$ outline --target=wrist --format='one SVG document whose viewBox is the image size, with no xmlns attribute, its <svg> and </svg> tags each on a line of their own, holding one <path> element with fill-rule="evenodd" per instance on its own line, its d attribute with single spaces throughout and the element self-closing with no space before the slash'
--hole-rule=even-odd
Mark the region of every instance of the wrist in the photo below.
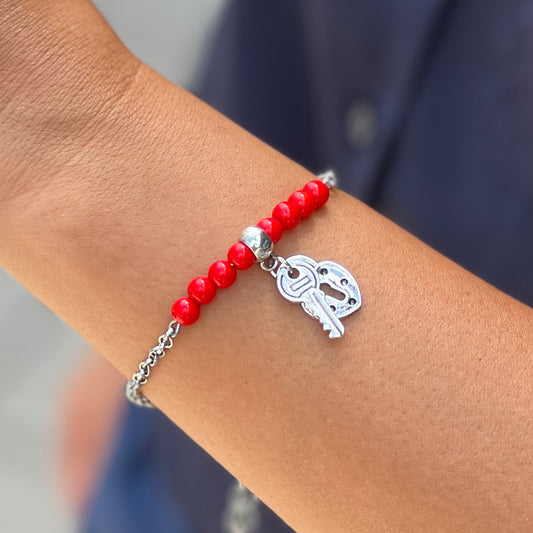
<svg viewBox="0 0 533 533">
<path fill-rule="evenodd" d="M 17 222 L 20 212 L 32 207 L 36 198 L 50 189 L 70 165 L 75 169 L 79 161 L 87 155 L 91 158 L 91 146 L 99 137 L 103 137 L 110 121 L 116 119 L 115 111 L 135 80 L 141 64 L 123 46 L 89 2 L 72 3 L 61 1 L 46 2 L 24 1 L 13 8 L 10 2 L 0 2 L 0 143 L 0 227 Z"/>
</svg>

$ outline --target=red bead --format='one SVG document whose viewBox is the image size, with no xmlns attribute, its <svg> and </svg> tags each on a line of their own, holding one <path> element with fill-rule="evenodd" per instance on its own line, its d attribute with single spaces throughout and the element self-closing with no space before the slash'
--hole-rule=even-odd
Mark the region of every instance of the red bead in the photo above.
<svg viewBox="0 0 533 533">
<path fill-rule="evenodd" d="M 256 225 L 264 230 L 271 239 L 273 243 L 277 243 L 281 238 L 283 234 L 283 226 L 280 221 L 272 217 L 268 217 L 260 220 Z"/>
<path fill-rule="evenodd" d="M 316 199 L 314 195 L 302 190 L 292 192 L 288 200 L 294 203 L 300 207 L 301 211 L 301 218 L 304 219 L 308 218 L 315 210 Z"/>
<path fill-rule="evenodd" d="M 302 190 L 314 196 L 316 200 L 316 209 L 320 208 L 325 204 L 329 197 L 329 188 L 320 180 L 311 180 L 304 186 Z"/>
<path fill-rule="evenodd" d="M 208 275 L 210 280 L 212 281 L 217 288 L 226 288 L 230 286 L 235 282 L 237 274 L 236 270 L 229 261 L 219 260 L 214 262 L 209 269 Z"/>
<path fill-rule="evenodd" d="M 273 209 L 272 216 L 281 222 L 285 230 L 289 230 L 295 227 L 299 223 L 301 215 L 300 214 L 300 207 L 296 204 L 290 201 L 285 201 L 277 204 Z"/>
<path fill-rule="evenodd" d="M 228 259 L 233 266 L 239 270 L 245 270 L 251 267 L 254 263 L 256 259 L 255 255 L 251 249 L 247 245 L 242 242 L 238 241 L 232 245 L 228 251 L 227 255 Z"/>
<path fill-rule="evenodd" d="M 172 308 L 172 315 L 177 322 L 185 326 L 190 325 L 197 321 L 199 317 L 200 313 L 200 309 L 199 305 L 189 298 L 185 297 L 177 300 L 174 304 Z"/>
<path fill-rule="evenodd" d="M 188 292 L 189 298 L 193 300 L 196 303 L 202 305 L 207 304 L 212 301 L 216 294 L 216 287 L 208 277 L 204 276 L 198 276 L 191 281 L 188 286 Z"/>
</svg>

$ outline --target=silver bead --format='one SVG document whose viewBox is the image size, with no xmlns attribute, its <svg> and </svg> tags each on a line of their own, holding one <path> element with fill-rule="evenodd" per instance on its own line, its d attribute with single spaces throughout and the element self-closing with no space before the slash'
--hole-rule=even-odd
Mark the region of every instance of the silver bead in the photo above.
<svg viewBox="0 0 533 533">
<path fill-rule="evenodd" d="M 253 252 L 257 260 L 261 262 L 268 258 L 271 254 L 273 249 L 273 244 L 272 240 L 264 230 L 257 226 L 248 226 L 243 232 L 240 238 L 240 241 L 247 245 Z"/>
</svg>

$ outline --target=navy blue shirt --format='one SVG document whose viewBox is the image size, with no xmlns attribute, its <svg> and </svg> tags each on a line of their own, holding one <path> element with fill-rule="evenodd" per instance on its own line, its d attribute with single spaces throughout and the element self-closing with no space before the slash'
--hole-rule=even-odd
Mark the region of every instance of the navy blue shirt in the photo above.
<svg viewBox="0 0 533 533">
<path fill-rule="evenodd" d="M 438 250 L 517 299 L 533 305 L 533 71 L 533 4 L 525 0 L 414 0 L 273 0 L 252 2 L 239 0 L 233 1 L 225 12 L 198 95 L 209 103 L 270 144 L 313 171 L 335 168 L 340 178 L 340 187 L 365 201 Z M 160 413 L 129 407 L 114 453 L 87 517 L 86 532 L 164 532 L 197 533 L 222 531 L 221 521 L 234 480 L 229 474 Z M 263 505 L 259 533 L 292 531 Z"/>
</svg>

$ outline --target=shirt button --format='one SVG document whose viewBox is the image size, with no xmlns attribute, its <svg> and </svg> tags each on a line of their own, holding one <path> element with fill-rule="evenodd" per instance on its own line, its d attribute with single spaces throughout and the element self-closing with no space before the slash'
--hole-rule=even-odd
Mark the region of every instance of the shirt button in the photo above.
<svg viewBox="0 0 533 533">
<path fill-rule="evenodd" d="M 375 140 L 377 136 L 378 124 L 377 110 L 375 105 L 370 101 L 362 99 L 354 102 L 349 108 L 345 116 L 345 134 L 348 144 L 355 149 L 360 149 L 369 147 Z"/>
</svg>

